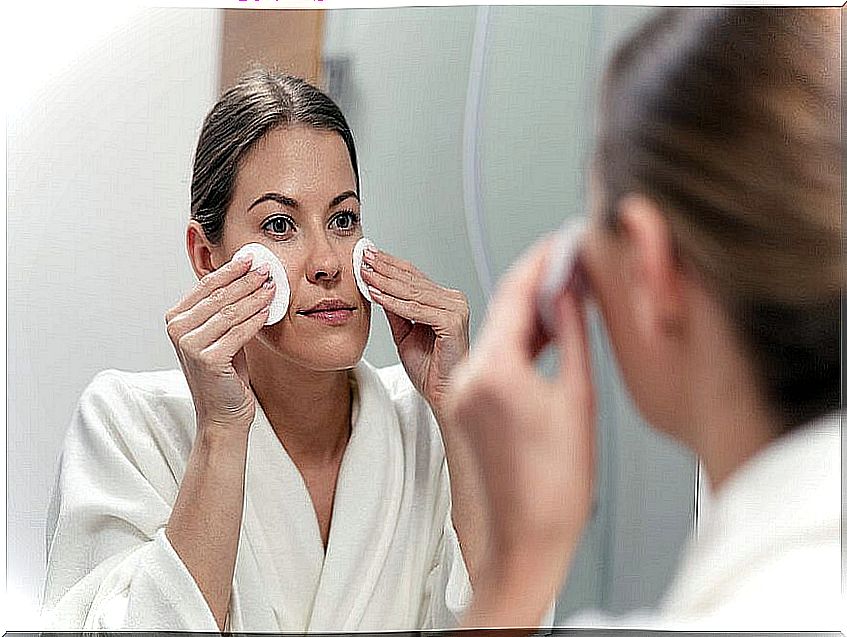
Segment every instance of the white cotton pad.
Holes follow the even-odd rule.
[[[362,278],[361,273],[364,250],[368,247],[375,247],[375,244],[369,239],[363,236],[355,245],[352,253],[353,271],[357,286],[362,295],[370,302],[373,302],[367,285]]]
[[[558,231],[549,255],[546,271],[538,291],[537,300],[537,310],[542,326],[549,336],[554,336],[558,330],[558,318],[556,308],[557,300],[569,285],[582,285],[577,272],[578,256],[581,241],[585,231],[585,225],[582,219],[577,219],[566,223]]]
[[[283,264],[273,252],[264,245],[257,243],[250,243],[243,246],[233,255],[233,259],[243,255],[252,255],[253,259],[251,266],[251,272],[266,263],[269,267],[269,273],[276,285],[275,295],[269,307],[270,311],[265,325],[275,324],[283,318],[287,312],[290,300],[290,286],[286,270]]]

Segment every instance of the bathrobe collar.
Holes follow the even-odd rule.
[[[386,559],[399,515],[403,483],[403,449],[398,418],[389,394],[372,366],[363,360],[352,371],[355,391],[351,435],[341,463],[335,494],[328,542],[325,554],[313,505],[302,477],[273,430],[263,410],[259,405],[250,435],[245,484],[245,503],[241,541],[252,551],[267,574],[268,594],[280,631],[302,632],[304,625],[309,632],[353,631],[360,622]]]
[[[732,590],[732,583],[751,569],[757,569],[789,546],[822,541],[832,536],[840,521],[840,464],[839,449],[841,412],[835,412],[784,436],[761,451],[730,477],[718,492],[707,498],[696,535],[685,548],[671,595],[664,604],[665,613],[697,615],[698,609],[690,607],[695,599],[706,608],[717,604],[723,590]]]

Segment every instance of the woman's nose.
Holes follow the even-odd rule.
[[[307,279],[312,283],[317,284],[330,282],[334,282],[340,278],[342,267],[342,261],[339,254],[330,244],[326,239],[321,239],[316,242],[312,249],[307,263],[306,272]]]

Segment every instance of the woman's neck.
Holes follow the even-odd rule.
[[[716,399],[703,406],[702,416],[698,419],[699,431],[696,450],[701,459],[712,490],[719,491],[736,471],[774,440],[776,434],[773,428],[773,422],[768,413],[759,406],[744,400],[733,401]]]
[[[777,434],[774,417],[757,376],[757,370],[728,320],[708,300],[695,314],[700,324],[688,352],[687,393],[686,433],[684,438],[701,459],[713,490],[719,490],[742,465],[773,441]]]
[[[297,465],[327,463],[338,459],[343,453],[350,435],[352,400],[348,371],[317,372],[295,365],[258,345],[246,349],[251,386],[276,435]]]

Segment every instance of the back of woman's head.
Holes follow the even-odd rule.
[[[840,299],[844,281],[841,239],[840,23],[837,10],[766,9],[737,8],[704,10],[680,9],[662,11],[615,52],[604,82],[600,130],[595,165],[604,196],[603,208],[613,228],[618,201],[628,193],[640,193],[653,199],[666,214],[680,262],[692,265],[721,302],[749,352],[767,398],[784,431],[840,406]]]

